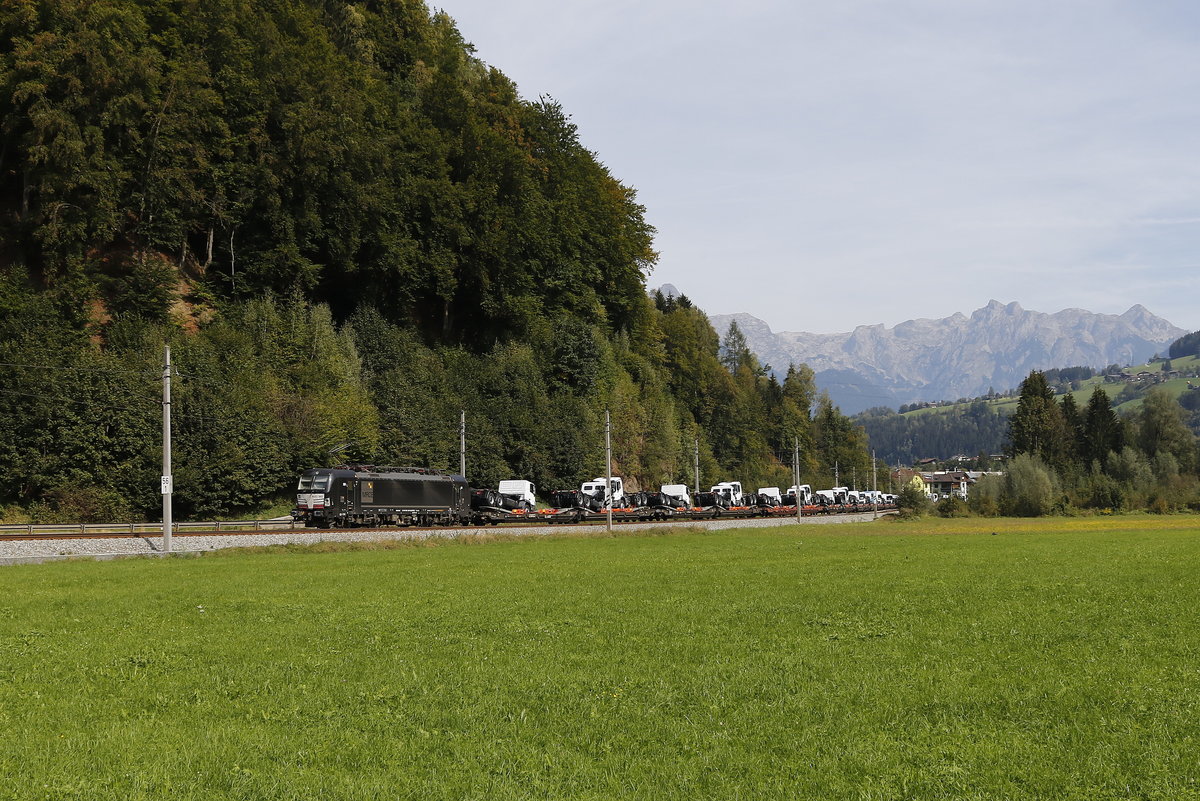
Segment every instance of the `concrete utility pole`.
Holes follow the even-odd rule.
[[[605,495],[607,511],[607,529],[610,533],[612,529],[612,511],[613,503],[612,480],[611,424],[610,411],[606,409],[605,426],[607,476]]]
[[[466,474],[466,442],[465,409],[460,414],[460,469],[459,474],[465,478]]]
[[[694,479],[695,485],[694,492],[698,493],[700,491],[699,472],[698,436],[694,441]]]
[[[875,451],[872,449],[872,485],[873,519],[877,519],[878,515],[877,502],[877,484],[876,461]]]
[[[166,553],[171,553],[172,519],[172,497],[171,416],[171,367],[169,345],[164,347],[163,392],[162,459],[161,491],[163,498],[163,548]]]
[[[839,471],[839,464],[835,459],[835,478],[834,485],[835,487],[840,486]]]
[[[793,458],[795,494],[797,517],[798,522],[802,517],[802,501],[800,493],[800,477],[798,437],[794,437],[794,451]]]

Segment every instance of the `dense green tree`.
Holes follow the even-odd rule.
[[[1081,505],[1090,508],[1120,510],[1126,506],[1128,494],[1126,486],[1101,470],[1093,469],[1084,480],[1081,490],[1082,501]],[[1094,468],[1099,468],[1100,462],[1093,462]]]
[[[117,321],[111,326],[115,347],[106,353],[92,347],[81,299],[67,288],[36,292],[18,269],[0,275],[0,386],[4,405],[0,420],[0,473],[6,476],[0,501],[16,501],[31,507],[60,504],[91,512],[125,512],[148,498],[154,460],[160,406],[155,397],[157,368],[137,346],[138,336],[130,330],[144,325],[140,320]],[[128,348],[121,344],[127,338],[135,343]]]
[[[1021,384],[1017,410],[1010,419],[1010,452],[1013,456],[1026,454],[1038,457],[1054,468],[1064,465],[1068,457],[1068,434],[1061,409],[1055,401],[1053,392],[1041,372],[1033,371]]]
[[[928,513],[932,507],[929,497],[917,486],[911,483],[907,483],[901,489],[897,496],[897,507],[907,516],[918,517]]]
[[[1063,396],[1059,404],[1064,431],[1063,454],[1064,465],[1074,465],[1078,463],[1082,445],[1084,426],[1084,418],[1073,395],[1068,391]]]
[[[1153,458],[1163,454],[1169,454],[1181,469],[1192,471],[1196,465],[1196,438],[1186,426],[1181,407],[1163,388],[1155,387],[1145,397],[1138,420],[1138,445],[1147,456]]]
[[[1000,475],[986,475],[980,477],[970,491],[968,497],[968,508],[976,514],[983,516],[996,516],[1000,514],[1002,498],[1004,494],[1005,484],[1004,477]]]
[[[1145,492],[1153,481],[1153,475],[1145,455],[1133,447],[1126,444],[1119,452],[1110,453],[1107,461],[1108,471],[1116,480],[1138,492]]]
[[[1035,455],[1022,452],[1012,459],[1004,473],[1004,488],[1000,500],[1000,508],[1006,514],[1025,517],[1046,515],[1052,511],[1061,498],[1058,481],[1052,468]]]
[[[868,488],[871,462],[866,445],[866,435],[862,428],[856,425],[837,408],[826,394],[822,392],[812,424],[814,445],[819,461],[820,483],[833,482],[837,472],[837,479],[845,486],[850,486],[853,475],[860,478],[858,489]]]
[[[1083,418],[1078,449],[1080,459],[1083,465],[1090,467],[1094,462],[1104,468],[1109,452],[1119,452],[1124,446],[1124,425],[1112,408],[1107,393],[1098,385],[1093,391]]]
[[[800,448],[800,475],[810,483],[814,482],[818,463],[813,443],[812,420],[812,410],[817,398],[817,390],[813,371],[806,365],[790,365],[784,381],[773,395],[769,395],[768,420],[774,425],[770,445],[776,454],[782,454],[783,461],[791,465],[791,456],[796,446]],[[789,471],[787,485],[792,485]]]
[[[732,373],[736,373],[739,368],[744,366],[750,369],[752,373],[757,373],[759,365],[754,355],[750,349],[747,341],[736,322],[731,322],[722,341],[721,348],[721,361]]]

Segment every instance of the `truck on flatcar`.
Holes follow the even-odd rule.
[[[690,508],[692,505],[692,498],[687,485],[683,484],[664,484],[660,486],[660,492],[669,498],[672,505],[678,508]]]
[[[602,508],[606,509],[611,505],[613,509],[623,506],[626,500],[622,478],[613,475],[611,479],[611,486],[608,486],[608,480],[604,477],[598,477],[589,482],[584,482],[579,491],[600,501]]]

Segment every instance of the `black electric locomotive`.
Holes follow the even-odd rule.
[[[334,468],[317,468],[304,471],[300,477],[294,519],[311,527],[336,527],[382,525],[440,525],[468,523],[471,517],[471,492],[464,477],[433,470],[411,467],[378,467],[371,465],[348,465]]]

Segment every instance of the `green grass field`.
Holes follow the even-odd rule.
[[[1040,521],[946,520],[644,536],[537,539],[366,551],[245,553],[185,559],[58,563],[0,568],[0,799],[464,799],[548,798],[879,799],[1200,799],[1200,518],[1121,517]]]

